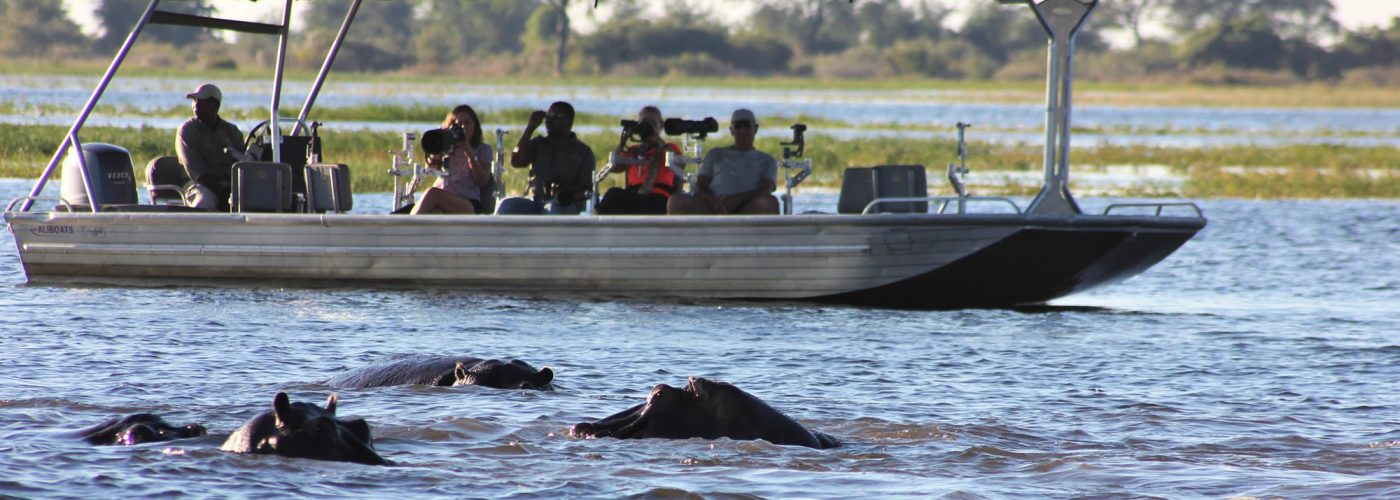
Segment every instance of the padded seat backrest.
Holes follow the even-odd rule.
[[[292,169],[288,164],[256,161],[241,161],[233,164],[232,179],[231,207],[233,212],[294,212],[294,200],[292,188]]]
[[[305,167],[306,190],[308,211],[317,213],[332,212],[349,212],[353,207],[350,170],[345,164],[312,164]]]
[[[145,172],[148,195],[152,205],[184,205],[184,186],[190,181],[183,167],[179,162],[177,157],[169,156],[153,158],[147,165]]]
[[[860,214],[868,204],[878,198],[927,198],[926,174],[923,165],[883,165],[869,168],[849,168],[845,170],[838,205],[838,213]],[[877,213],[928,213],[928,202],[892,202],[879,204],[873,209]]]

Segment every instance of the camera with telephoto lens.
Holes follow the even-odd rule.
[[[450,153],[457,144],[466,138],[466,134],[464,128],[458,124],[447,128],[442,128],[425,131],[422,135],[420,143],[425,153],[429,155]]]
[[[701,120],[687,120],[676,118],[666,119],[664,123],[664,130],[667,135],[703,134],[714,133],[718,131],[718,123],[714,117],[708,117]]]
[[[623,119],[620,123],[623,129],[623,133],[631,139],[639,142],[654,134],[655,131],[650,123],[641,121]]]

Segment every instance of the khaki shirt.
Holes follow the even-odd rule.
[[[532,198],[555,198],[558,194],[557,189],[572,191],[579,195],[592,190],[592,178],[596,162],[594,154],[590,147],[578,140],[576,134],[570,133],[565,140],[558,142],[552,141],[543,136],[533,138],[527,145],[530,162],[529,182]]]
[[[197,182],[200,177],[211,174],[229,177],[233,163],[237,161],[223,151],[227,146],[239,151],[243,151],[243,136],[237,127],[231,123],[221,119],[216,127],[210,128],[196,118],[192,117],[181,125],[177,131],[176,140],[176,153],[190,180]]]

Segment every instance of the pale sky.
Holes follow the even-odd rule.
[[[1392,17],[1400,16],[1400,0],[1333,0],[1338,21],[1349,30],[1362,26],[1387,25]],[[258,20],[269,15],[278,15],[284,3],[274,0],[265,0],[254,2],[247,0],[211,0],[221,17],[245,20]],[[78,20],[86,32],[94,31],[92,12],[98,0],[62,0],[71,16]],[[750,0],[707,0],[715,6],[712,10],[732,19],[738,19],[750,12],[754,3]],[[578,29],[587,31],[590,24],[585,13],[591,8],[592,1],[575,1],[572,8]],[[963,7],[990,0],[945,0],[945,3]],[[600,10],[609,2],[602,0]],[[918,0],[903,0],[910,4]],[[661,1],[652,3],[659,7]],[[1106,3],[1114,0],[1102,0]]]

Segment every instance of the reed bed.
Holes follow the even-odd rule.
[[[1394,148],[1334,145],[1240,146],[1193,148],[1106,145],[1075,149],[1072,155],[1076,169],[1126,165],[1161,165],[1186,178],[1177,195],[1195,197],[1286,198],[1400,198],[1400,152]],[[818,134],[810,134],[806,156],[814,160],[815,170],[804,187],[838,188],[844,167],[886,164],[923,164],[929,167],[932,184],[939,187],[943,166],[956,158],[956,145],[952,140],[889,138],[838,139]],[[390,164],[390,152],[402,143],[399,134],[388,132],[324,130],[322,135],[326,160],[350,165],[356,191],[390,191],[393,182],[386,172]],[[0,124],[0,177],[32,178],[38,175],[51,157],[67,127]],[[81,138],[85,141],[117,144],[130,150],[138,169],[155,156],[174,155],[174,142],[172,130],[152,127],[86,127]],[[978,171],[1040,171],[1043,148],[1032,144],[1001,144],[969,142],[969,166]],[[615,133],[580,134],[594,150],[601,164],[618,139]],[[1020,195],[1034,189],[1007,181],[1000,186],[980,187],[979,194]],[[523,169],[510,169],[505,178],[508,192],[521,193],[527,180]],[[1117,195],[1162,194],[1161,188],[1148,182],[1127,186]],[[778,157],[780,137],[762,137],[757,147]],[[707,149],[729,144],[723,136],[706,142]],[[621,177],[612,175],[605,187]]]

